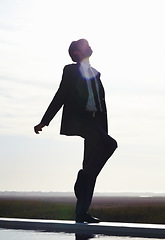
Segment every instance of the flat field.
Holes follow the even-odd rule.
[[[90,209],[90,213],[95,216],[99,217],[101,221],[112,222],[121,222],[144,223],[150,223],[165,224],[165,197],[128,197],[123,196],[119,197],[111,196],[95,196]],[[76,200],[74,196],[63,195],[61,196],[27,196],[0,196],[0,217],[32,218],[35,219],[51,219],[70,220],[74,220],[75,214],[75,206]]]

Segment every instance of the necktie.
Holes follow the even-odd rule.
[[[96,107],[98,111],[102,110],[100,108],[99,98],[98,93],[96,87],[96,81],[95,83],[96,80],[94,75],[91,69],[90,67],[88,70],[90,76],[92,76],[91,81],[92,88],[95,102]]]

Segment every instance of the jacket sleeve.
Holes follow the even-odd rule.
[[[47,109],[41,121],[41,123],[47,126],[48,126],[51,120],[53,119],[57,112],[58,112],[65,102],[65,100],[67,96],[68,88],[70,84],[69,85],[70,80],[69,73],[69,69],[66,65],[63,70],[63,73],[61,82],[59,87],[53,99]]]

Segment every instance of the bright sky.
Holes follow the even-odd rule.
[[[83,139],[76,137],[68,137],[59,135],[61,110],[52,121],[49,127],[45,127],[40,135],[35,135],[33,131],[34,125],[38,124],[54,95],[60,83],[63,67],[72,62],[67,52],[71,41],[81,38],[87,38],[93,50],[93,55],[91,59],[91,65],[101,72],[101,78],[105,88],[109,125],[109,132],[118,142],[119,147],[102,171],[98,179],[96,187],[96,192],[164,192],[165,173],[165,149],[164,145],[165,125],[165,0],[85,0],[81,1],[75,0],[0,0],[0,101],[1,105],[0,112],[0,191],[73,191],[74,182],[78,171],[81,167],[83,155]]]

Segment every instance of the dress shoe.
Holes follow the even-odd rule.
[[[94,217],[87,213],[88,214],[82,215],[77,215],[76,218],[76,223],[85,223],[83,222],[92,223],[98,223],[101,221],[99,219]]]

